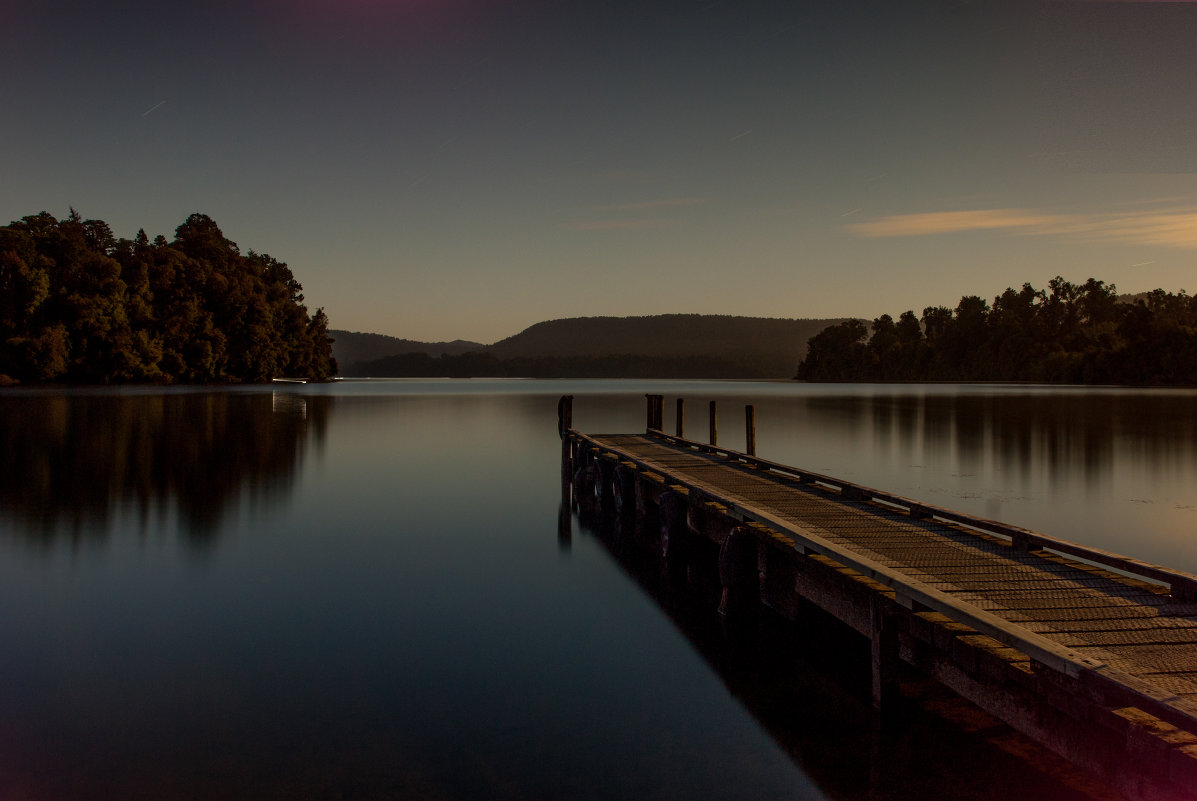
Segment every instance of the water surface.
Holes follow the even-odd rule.
[[[700,599],[670,593],[634,554],[628,560],[598,523],[561,529],[557,396],[573,393],[576,427],[599,433],[642,429],[645,391],[667,394],[666,426],[672,428],[672,397],[686,395],[692,436],[705,438],[705,401],[719,400],[724,445],[742,443],[742,404],[755,402],[761,456],[1190,570],[1196,570],[1197,450],[1194,393],[704,382],[395,381],[227,390],[4,392],[0,403],[0,799],[307,798],[773,798],[1068,797],[1074,784],[1010,757],[995,734],[914,715],[898,734],[881,726],[868,705],[868,674],[852,639],[819,630],[795,639],[724,630]]]

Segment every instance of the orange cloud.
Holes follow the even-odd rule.
[[[917,236],[984,230],[1006,230],[1017,235],[1047,235],[1070,236],[1084,240],[1126,244],[1153,245],[1197,250],[1197,207],[1187,206],[1127,213],[1090,213],[1060,214],[1021,209],[997,209],[927,213],[891,216],[845,226],[847,230],[859,236],[870,238]]]
[[[1047,215],[1025,210],[1013,209],[993,209],[972,211],[938,212],[891,216],[872,221],[852,224],[845,227],[859,235],[872,238],[928,235],[990,229],[1013,228],[1033,228],[1041,226],[1065,224],[1070,218],[1063,215]]]

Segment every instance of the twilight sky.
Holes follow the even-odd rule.
[[[334,327],[428,340],[463,338],[491,342],[555,317],[699,312],[788,317],[872,316],[957,302],[962,294],[994,295],[1027,281],[1042,289],[1051,277],[1106,279],[1124,292],[1197,287],[1197,2],[960,0],[194,0],[190,2],[0,0],[0,223],[42,211],[105,219],[118,236],[167,235],[195,210],[213,217],[232,241],[290,263],[312,308],[324,306]]]

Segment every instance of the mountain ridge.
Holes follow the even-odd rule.
[[[329,335],[334,338],[333,355],[342,366],[342,375],[345,366],[395,355],[409,353],[424,353],[431,356],[439,356],[445,354],[453,355],[475,351],[487,347],[483,344],[465,340],[455,340],[448,342],[426,342],[367,332],[353,332],[339,329],[329,330]]]
[[[677,377],[680,370],[690,377],[791,378],[806,352],[807,341],[825,328],[847,318],[812,319],[752,317],[731,315],[664,314],[622,317],[608,316],[562,318],[539,322],[491,345],[464,342],[434,343],[339,331],[330,332],[336,340],[333,346],[343,376],[490,375],[534,375],[542,377],[622,377],[630,371],[637,377]],[[372,351],[354,351],[362,343],[371,344]],[[397,348],[379,357],[383,348]]]

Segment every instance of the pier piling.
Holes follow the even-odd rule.
[[[717,402],[712,399],[709,403],[709,444],[713,446],[717,445]]]

